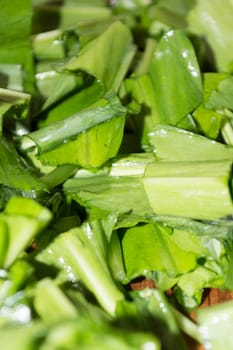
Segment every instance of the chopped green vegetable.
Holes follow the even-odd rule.
[[[137,0],[121,1],[88,0],[84,1],[28,0],[10,2],[0,0],[0,216],[0,348],[14,350],[21,348],[27,350],[116,350],[189,350],[192,343],[199,343],[207,349],[232,350],[231,323],[233,308],[232,301],[200,309],[206,289],[233,290],[233,176],[232,172],[233,150],[232,1],[182,0]],[[190,310],[197,314],[195,321],[190,320]]]
[[[232,162],[222,160],[220,161],[215,161],[169,162],[161,162],[149,164],[146,169],[143,179],[144,188],[151,207],[155,213],[163,215],[180,216],[188,217],[201,220],[214,220],[233,214],[233,205],[229,185],[229,178]]]
[[[233,342],[233,337],[231,336],[232,316],[232,300],[224,303],[217,305],[212,306],[209,308],[198,311],[197,317],[200,325],[199,330],[200,334],[203,340],[203,344],[208,348],[209,347],[214,350],[218,350],[222,345],[221,339],[225,338],[224,339],[224,345],[228,349],[232,348]],[[220,333],[223,338],[218,337]]]

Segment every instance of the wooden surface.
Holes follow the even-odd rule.
[[[206,307],[223,302],[229,300],[233,299],[233,292],[223,291],[214,288],[210,290],[204,295],[203,301],[201,307]]]

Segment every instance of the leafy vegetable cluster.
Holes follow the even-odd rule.
[[[0,348],[6,349],[43,350],[102,349],[179,350],[191,348],[183,334],[209,349],[221,350],[223,342],[225,349],[232,350],[233,301],[199,310],[205,288],[233,291],[233,210],[232,187],[233,137],[233,63],[232,16],[233,4],[231,0],[128,0],[105,1],[99,0],[74,1],[18,0],[0,1],[0,210]],[[134,282],[144,280],[154,287],[135,290]],[[186,314],[196,310],[197,320],[192,322]]]

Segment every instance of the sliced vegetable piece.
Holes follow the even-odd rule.
[[[233,88],[233,76],[229,76],[225,79],[221,80],[216,90],[212,91],[208,100],[206,103],[206,108],[211,108],[216,110],[220,110],[229,109],[233,111],[233,104],[232,100]]]
[[[27,117],[29,113],[29,109],[31,98],[32,97],[28,94],[11,90],[7,89],[0,88],[0,134],[2,134],[3,124],[3,117],[7,117],[8,119],[13,118],[23,119]],[[14,129],[13,132],[17,132]]]
[[[14,3],[10,2],[1,1],[0,26],[1,47],[0,48],[0,64],[16,64],[22,66],[25,74],[22,75],[24,82],[24,88],[26,92],[34,92],[33,62],[30,41],[32,15],[31,0],[16,0]]]
[[[215,139],[218,137],[222,126],[223,125],[224,117],[217,108],[213,108],[209,104],[209,100],[217,88],[220,82],[228,77],[228,74],[224,73],[204,73],[203,76],[203,101],[193,113],[193,117],[197,123],[200,130],[205,135],[210,138]]]
[[[61,145],[55,149],[40,155],[39,158],[42,163],[48,165],[71,164],[76,164],[84,168],[97,168],[116,155],[118,151],[122,141],[125,122],[125,118],[123,114],[122,116],[114,117],[112,119],[92,127],[85,132],[81,133],[73,140]],[[67,154],[69,154],[69,158],[67,158]],[[110,115],[106,116],[110,118]]]
[[[51,212],[47,208],[43,207],[38,203],[31,199],[27,198],[13,197],[8,203],[3,213],[0,214],[1,221],[5,223],[8,233],[8,242],[6,254],[4,260],[3,267],[8,268],[18,257],[27,247],[32,241],[35,236],[43,229],[47,226],[52,217]]]
[[[36,311],[40,317],[48,325],[50,325],[66,319],[71,319],[77,317],[78,313],[74,305],[66,296],[63,292],[49,277],[40,281],[37,285],[35,289],[34,300],[34,306]]]
[[[34,198],[42,197],[48,194],[48,190],[46,186],[32,171],[32,170],[24,160],[20,157],[13,144],[8,142],[5,138],[0,138],[0,156],[1,160],[0,167],[0,183],[2,188],[0,198],[1,205],[5,205],[7,200],[11,197],[16,195]]]
[[[31,151],[34,147],[39,154],[39,158],[46,164],[53,165],[72,163],[80,165],[84,167],[95,167],[100,166],[110,158],[115,156],[120,146],[122,140],[125,121],[124,117],[126,110],[122,105],[117,96],[101,99],[88,108],[81,111],[65,119],[53,123],[43,128],[28,134],[22,138],[21,143],[22,149]]]
[[[64,269],[67,274],[67,278],[73,282],[81,280],[88,289],[93,293],[100,304],[106,312],[112,316],[115,315],[117,304],[120,300],[124,299],[124,295],[113,280],[111,276],[110,270],[106,262],[106,247],[103,246],[105,239],[102,232],[94,225],[85,222],[81,227],[74,228],[66,232],[59,235],[49,246],[46,255],[46,251],[39,256],[38,259],[58,267]]]
[[[117,92],[129,68],[135,53],[135,48],[132,41],[132,36],[127,26],[117,20],[111,25],[100,35],[85,45],[79,53],[77,57],[73,56],[67,63],[58,66],[59,73],[61,71],[60,77],[57,82],[57,89],[53,90],[43,106],[44,110],[74,90],[77,85],[74,81],[73,84],[66,84],[67,79],[70,80],[73,75],[73,80],[75,77],[80,76],[94,77],[100,85],[102,89],[102,96],[109,92],[111,90]],[[109,63],[109,62],[111,62],[111,69]]]
[[[118,91],[120,85],[127,71],[135,53],[135,48],[132,41],[132,36],[126,25],[119,21],[116,21],[105,31],[98,37],[86,45],[80,52],[78,56],[70,59],[66,65],[65,63],[64,69],[74,72],[79,70],[85,71],[95,77],[102,85],[105,93],[111,90]],[[110,61],[112,65],[108,65]]]
[[[158,334],[161,339],[162,346],[164,349],[185,350],[189,348],[182,336],[181,331],[178,324],[176,315],[174,313],[173,309],[165,295],[160,291],[156,289],[146,289],[141,291],[133,292],[131,294],[138,310],[138,317],[145,318],[145,322],[149,322],[151,327],[155,327],[155,334]],[[198,332],[194,324],[189,324],[189,329],[190,331],[192,326],[192,335],[198,335]]]
[[[204,161],[229,159],[229,160],[233,159],[233,147],[225,145],[225,144],[211,140],[201,135],[186,130],[171,126],[167,125],[157,125],[149,134],[149,139],[150,143],[154,148],[154,152],[157,158],[161,160],[172,161]]]
[[[150,204],[156,214],[188,217],[196,219],[207,220],[213,220],[233,214],[233,207],[229,184],[232,162],[228,160],[222,161],[161,162],[150,164],[146,167],[145,175],[142,181]]]
[[[232,327],[233,321],[233,300],[222,303],[198,310],[197,313],[197,319],[199,326],[199,331],[202,338],[204,346],[213,350],[221,350],[224,341],[224,349],[228,350],[232,349],[233,345]]]
[[[152,82],[157,109],[157,123],[166,123],[172,125],[178,124],[181,120],[183,118],[195,109],[202,101],[202,85],[199,65],[198,64],[193,47],[187,36],[181,30],[171,30],[164,35],[155,49],[151,64],[149,71],[149,75]]]
[[[188,27],[191,32],[203,37],[206,39],[212,51],[213,55],[212,60],[215,62],[211,62],[216,70],[224,72],[232,70],[233,54],[233,44],[231,32],[232,32],[232,23],[231,14],[233,10],[233,5],[231,0],[223,0],[220,7],[218,0],[214,0],[210,2],[207,0],[197,0],[194,7],[193,7],[187,17]]]
[[[114,213],[116,217],[118,226],[131,226],[137,222],[143,220],[145,220],[148,215],[153,214],[150,207],[142,184],[137,177],[129,177],[125,176],[119,177],[112,177],[105,175],[98,175],[85,178],[78,178],[67,180],[64,185],[64,190],[67,195],[82,205],[85,206],[89,214],[102,219]]]

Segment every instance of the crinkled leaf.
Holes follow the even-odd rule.
[[[117,91],[128,70],[135,53],[135,48],[132,41],[132,36],[127,26],[120,22],[117,21],[109,26],[104,32],[84,46],[77,56],[73,56],[68,62],[58,67],[60,72],[68,73],[70,74],[61,74],[56,85],[60,88],[52,92],[43,107],[46,108],[74,89],[75,85],[64,85],[69,77],[85,74],[96,78],[97,82],[101,85],[104,94],[112,90]]]
[[[135,50],[132,40],[132,36],[128,28],[123,23],[116,21],[101,35],[89,43],[82,49],[77,57],[73,57],[63,68],[73,72],[82,70],[96,77],[96,78],[102,85],[105,92],[113,89],[117,91],[127,71],[132,60]]]
[[[122,251],[127,278],[132,279],[144,275],[152,271],[165,271],[170,275],[175,276],[189,271],[195,268],[196,264],[196,256],[193,252],[184,250],[172,240],[167,229],[161,225],[146,224],[140,225],[128,229],[124,234],[122,241]]]

